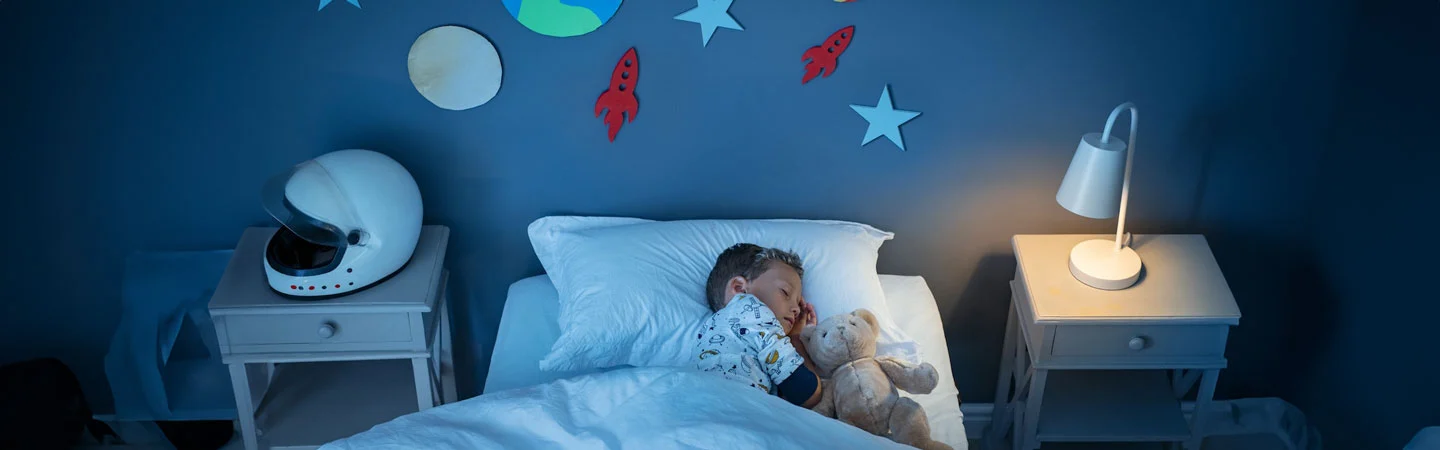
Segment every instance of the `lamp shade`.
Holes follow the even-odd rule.
[[[1075,214],[1094,219],[1106,219],[1115,217],[1119,212],[1126,159],[1127,143],[1113,136],[1106,142],[1102,142],[1102,133],[1090,133],[1083,136],[1060,186],[1056,199],[1061,206]]]

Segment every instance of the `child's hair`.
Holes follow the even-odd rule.
[[[707,280],[706,287],[707,300],[712,311],[717,311],[724,307],[726,299],[724,298],[726,285],[733,277],[740,276],[747,280],[752,280],[767,271],[775,261],[793,268],[799,275],[803,276],[803,266],[800,258],[792,252],[773,248],[767,248],[747,243],[741,243],[731,247],[720,254]]]

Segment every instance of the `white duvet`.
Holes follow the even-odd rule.
[[[651,367],[621,369],[569,378],[541,385],[493,393],[403,416],[351,437],[324,445],[321,450],[367,449],[471,449],[580,448],[647,449],[691,448],[712,449],[907,448],[741,384],[689,369]]]

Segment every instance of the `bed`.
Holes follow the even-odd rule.
[[[572,372],[542,372],[537,364],[560,334],[557,318],[559,313],[558,294],[547,276],[541,275],[516,282],[510,288],[499,327],[484,390],[485,394],[531,386],[590,373],[586,371]],[[947,347],[935,299],[924,279],[917,276],[881,275],[881,284],[887,300],[899,323],[919,343],[927,361],[935,366],[940,375],[939,385],[932,393],[925,395],[902,394],[919,402],[926,410],[932,430],[932,437],[959,450],[968,448],[967,439]]]
[[[538,276],[515,282],[510,288],[501,321],[483,395],[400,417],[348,438],[326,444],[321,450],[424,448],[428,449],[605,448],[665,449],[674,448],[730,449],[739,448],[797,449],[818,448],[908,448],[760,392],[742,383],[717,382],[716,376],[682,367],[619,367],[603,370],[568,372],[543,372],[538,364],[561,334],[558,323],[559,295],[548,277]],[[938,386],[931,394],[909,396],[925,407],[934,438],[958,450],[969,449],[938,311],[932,293],[921,277],[881,276],[882,289],[889,307],[940,374]]]

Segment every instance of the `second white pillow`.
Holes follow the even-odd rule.
[[[746,242],[793,251],[802,258],[805,268],[803,292],[821,318],[861,308],[872,310],[881,321],[880,353],[919,362],[918,345],[894,324],[875,270],[879,247],[894,234],[853,222],[789,220],[707,220],[656,222],[627,218],[545,217],[530,224],[529,233],[535,251],[560,294],[560,337],[540,365],[542,370],[576,370],[619,366],[688,366],[693,336],[702,319],[711,312],[705,301],[704,284],[718,254],[736,243]]]

